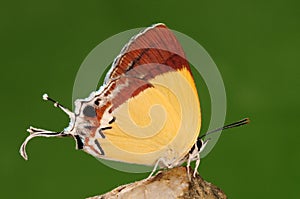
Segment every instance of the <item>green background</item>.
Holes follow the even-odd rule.
[[[102,164],[90,155],[74,149],[75,145],[72,139],[54,139],[37,138],[31,141],[28,146],[29,161],[24,161],[18,153],[20,146],[27,134],[25,130],[30,125],[56,130],[60,130],[67,126],[69,121],[67,116],[41,100],[41,96],[45,91],[68,107],[72,106],[71,98],[74,79],[81,63],[90,51],[103,40],[117,33],[133,28],[148,26],[154,23],[163,22],[173,29],[185,33],[200,43],[210,54],[221,72],[227,92],[227,123],[248,116],[252,121],[248,126],[231,130],[223,134],[210,154],[202,160],[199,171],[205,179],[223,189],[229,198],[300,198],[299,182],[300,174],[299,143],[299,86],[300,71],[299,67],[300,23],[300,1],[200,1],[196,0],[186,1],[110,1],[104,2],[92,0],[88,1],[28,1],[2,2],[0,8],[1,80],[1,142],[0,159],[1,198],[82,198],[106,192],[119,185],[145,178],[148,174],[134,174],[117,171]],[[202,97],[204,131],[209,121],[209,98],[203,91]]]

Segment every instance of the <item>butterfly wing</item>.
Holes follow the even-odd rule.
[[[95,133],[85,139],[85,143],[84,150],[89,153],[101,158],[131,163],[150,165],[154,165],[159,158],[164,158],[170,163],[178,161],[185,156],[196,141],[200,128],[201,120],[199,99],[191,71],[181,46],[172,32],[163,24],[157,24],[145,30],[131,39],[129,43],[122,49],[121,53],[115,60],[110,70],[105,79],[105,87],[95,100],[101,101],[96,110],[99,127]]]
[[[183,67],[190,71],[189,65],[185,57],[184,51],[174,35],[165,25],[160,23],[146,29],[135,36],[124,46],[120,53],[115,59],[112,66],[105,79],[105,83],[109,82],[109,81],[125,74],[132,69],[138,66],[145,64],[153,64],[151,63],[165,64],[175,69]],[[140,71],[140,73],[136,73],[137,76],[144,75],[148,74],[151,70],[146,71]],[[155,71],[159,73],[164,71]],[[132,72],[131,75],[135,75]]]

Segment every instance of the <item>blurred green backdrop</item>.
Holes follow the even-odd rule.
[[[60,130],[67,126],[69,121],[67,116],[41,100],[41,96],[45,91],[68,107],[72,106],[71,96],[74,78],[81,63],[89,52],[99,43],[112,35],[128,29],[147,26],[157,22],[164,22],[171,28],[184,33],[196,40],[209,52],[219,68],[226,87],[228,104],[227,121],[231,122],[246,116],[250,117],[252,121],[247,127],[233,129],[222,135],[212,152],[203,159],[199,171],[204,178],[223,189],[229,198],[300,198],[300,189],[299,129],[298,125],[300,106],[299,92],[300,64],[299,58],[300,32],[300,1],[239,1],[235,0],[221,1],[155,1],[69,1],[44,1],[31,0],[21,1],[2,2],[0,7],[1,41],[1,128],[1,194],[1,198],[82,198],[106,192],[119,185],[141,179],[149,175],[125,173],[107,167],[89,155],[74,149],[75,145],[73,139],[52,139],[36,138],[28,144],[29,161],[24,161],[18,153],[21,144],[27,135],[26,129],[30,124],[49,129]],[[209,97],[202,95],[204,130],[207,126],[210,116],[204,112],[209,109]]]

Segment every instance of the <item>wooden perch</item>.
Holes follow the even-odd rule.
[[[120,186],[109,192],[105,194],[88,198],[89,199],[134,199],[173,199],[177,198],[184,199],[225,199],[227,198],[223,191],[214,185],[204,180],[197,174],[195,178],[192,177],[193,171],[190,167],[190,181],[187,175],[186,167],[177,167],[172,169],[162,171],[158,173],[154,176],[149,179],[146,179],[132,183]]]

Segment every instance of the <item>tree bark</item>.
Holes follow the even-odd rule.
[[[193,176],[192,178],[193,170],[190,168],[189,176],[188,177],[186,167],[177,167],[172,169],[161,171],[151,178],[120,186],[109,192],[102,195],[91,197],[87,199],[136,199],[161,199],[159,198],[168,199],[227,199],[227,198],[223,191],[214,185],[210,183],[203,180],[201,176],[197,174],[195,178]]]

